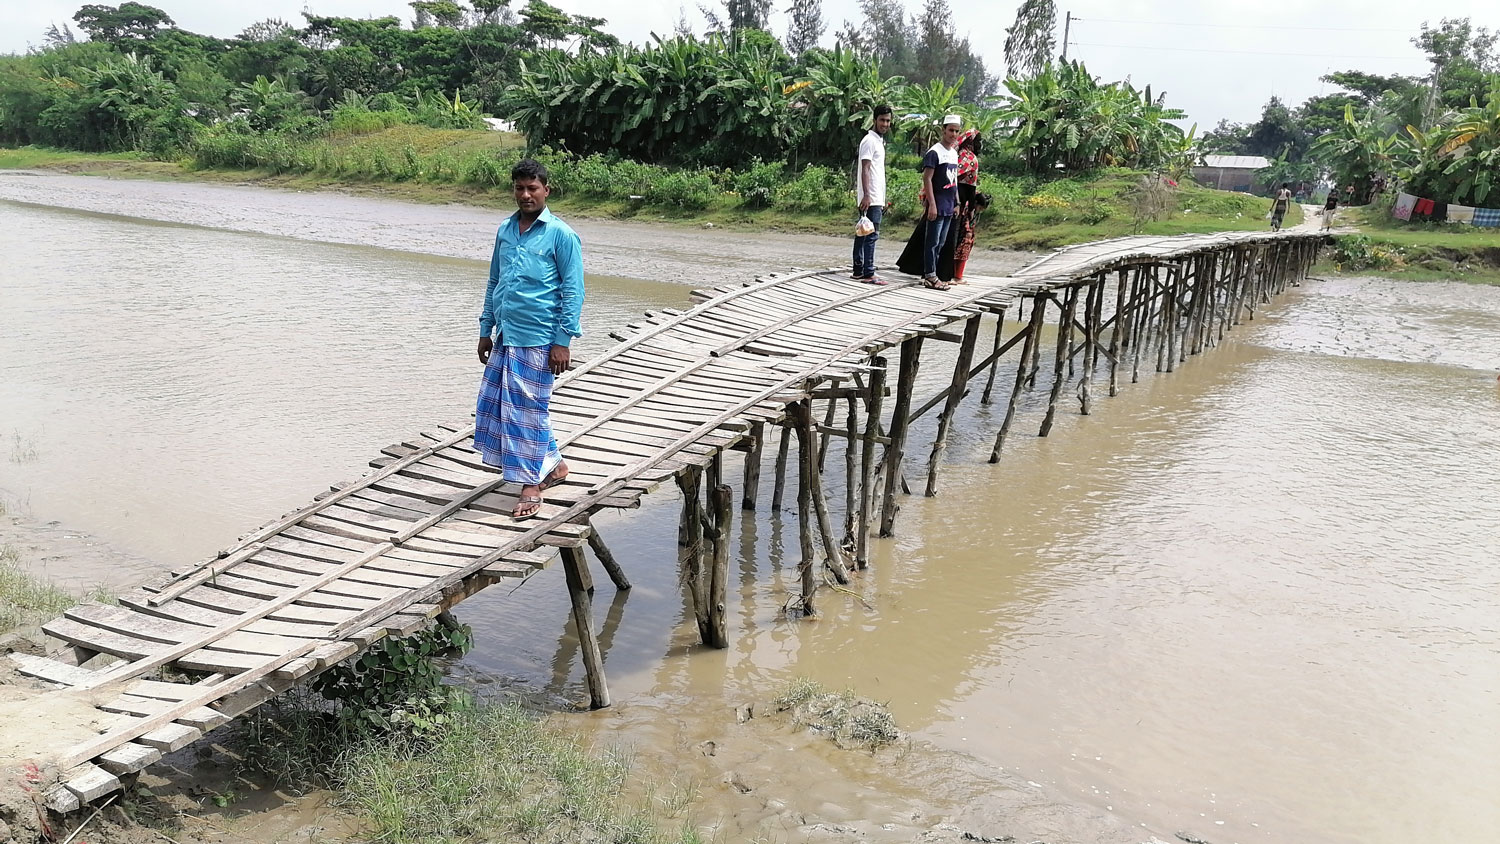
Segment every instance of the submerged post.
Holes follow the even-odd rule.
[[[708,619],[708,636],[704,643],[720,649],[728,648],[726,608],[727,600],[727,567],[733,493],[729,486],[721,484],[710,491],[713,532],[713,547],[707,599]]]
[[[812,428],[813,422],[811,399],[804,399],[788,406],[799,444],[798,526],[799,532],[801,599],[802,613],[807,616],[815,614],[813,601],[817,586],[816,563],[812,533],[812,475],[815,470],[816,459]]]
[[[982,318],[982,314],[976,314],[967,320],[944,408],[939,418],[937,431],[929,461],[928,474],[925,492],[926,497],[936,496],[939,465],[946,448],[948,433],[952,423],[952,419],[963,397]]]
[[[1045,315],[1043,304],[1043,294],[1037,294],[1033,299],[1033,307],[1029,324],[1023,329],[1025,335],[1018,365],[1016,379],[1008,402],[1005,416],[997,434],[988,463],[995,463],[999,461],[1004,442],[1016,414],[1019,398],[1024,388],[1035,349],[1040,346],[1040,335]]]
[[[590,530],[588,538],[589,545],[610,577],[612,582],[618,591],[626,591],[631,589],[632,585],[608,547],[607,547],[597,529],[590,524]]]
[[[986,386],[981,398],[981,404],[987,405],[991,403],[991,396],[999,366],[999,352],[1001,348],[1006,312],[1005,310],[998,310],[992,350],[992,359],[990,363]]]
[[[868,395],[866,401],[866,421],[861,445],[860,466],[860,496],[855,540],[856,564],[862,569],[868,566],[868,544],[873,504],[874,451],[881,424],[881,415],[887,372],[885,357],[876,356],[872,361]]]
[[[744,463],[742,498],[741,508],[745,510],[755,510],[757,502],[765,432],[765,422],[753,422],[750,427],[750,441]]]
[[[571,600],[574,625],[579,641],[590,695],[591,707],[595,709],[605,708],[612,705],[602,664],[602,656],[592,622],[592,608],[591,601],[592,581],[585,556],[581,548],[576,546],[565,546],[561,549],[566,581]]]
[[[920,335],[903,341],[901,345],[901,359],[896,398],[889,435],[890,441],[885,451],[884,496],[879,536],[886,537],[892,536],[897,512],[895,500],[895,491],[900,480],[901,465],[908,428],[912,394],[919,365],[923,339]]]
[[[1059,325],[1058,351],[1054,379],[1048,402],[1046,413],[1038,435],[1042,437],[1048,436],[1054,422],[1057,402],[1060,397],[1064,383],[1071,377],[1067,369],[1068,364],[1064,359],[1069,357],[1066,350],[1071,347],[1072,331],[1078,297],[1078,289],[1076,285],[1069,290]]]

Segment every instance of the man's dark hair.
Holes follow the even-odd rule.
[[[535,179],[545,186],[549,184],[550,175],[546,167],[536,160],[528,158],[519,161],[511,170],[511,179],[512,183],[517,181]]]
[[[888,115],[892,114],[892,108],[888,105],[882,105],[874,106],[873,113],[873,117],[877,118],[883,115]]]

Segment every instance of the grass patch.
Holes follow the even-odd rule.
[[[399,736],[355,745],[336,765],[343,804],[354,809],[373,826],[372,840],[388,842],[431,842],[513,840],[550,844],[569,842],[617,842],[621,844],[698,841],[695,832],[662,833],[649,811],[626,800],[630,759],[620,752],[592,755],[574,739],[542,724],[537,716],[513,704],[499,704],[459,713],[441,732],[425,740]]]
[[[77,603],[77,598],[67,591],[33,576],[20,566],[20,551],[11,545],[2,545],[0,549],[0,633],[6,632],[45,621]]]
[[[774,700],[778,711],[789,711],[797,723],[825,734],[842,747],[873,750],[896,741],[902,736],[886,706],[857,696],[851,691],[831,692],[815,681],[805,678],[797,678]]]

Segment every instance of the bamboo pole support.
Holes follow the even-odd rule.
[[[590,547],[608,574],[617,591],[626,591],[631,589],[632,585],[614,556],[603,540],[598,530],[591,525],[591,529],[589,533],[588,540]]]
[[[741,509],[755,511],[758,495],[765,432],[766,427],[764,422],[753,422],[750,427],[750,443],[744,460]]]
[[[566,581],[571,600],[573,620],[583,659],[591,706],[595,710],[612,705],[603,666],[602,656],[592,620],[592,579],[582,547],[564,546],[561,550]]]
[[[830,437],[828,433],[821,433],[819,437],[817,452],[817,468],[819,472],[823,471],[826,465],[826,456]],[[836,398],[829,398],[827,408],[823,422],[824,430],[832,428],[836,417],[837,403]],[[843,379],[833,378],[829,380],[829,387],[831,391],[836,390]]]
[[[917,336],[903,341],[901,345],[901,358],[896,397],[889,434],[890,442],[884,453],[884,487],[879,536],[886,537],[892,536],[898,508],[895,501],[895,491],[901,479],[901,465],[909,424],[910,404],[919,366],[923,337]]]
[[[778,450],[775,465],[775,480],[772,499],[772,509],[778,511],[782,508],[786,483],[786,473],[790,440],[794,433],[789,424],[782,424],[779,437]]]
[[[704,643],[720,649],[728,648],[726,607],[727,603],[728,564],[732,502],[733,494],[730,486],[722,484],[711,489],[712,535],[712,559],[707,600],[708,608],[708,637]]]
[[[1060,397],[1064,383],[1072,379],[1068,369],[1071,359],[1065,352],[1071,345],[1072,331],[1077,303],[1077,286],[1070,290],[1059,325],[1058,359],[1046,412],[1037,436],[1044,437],[1048,436],[1055,420],[1057,402]],[[1068,357],[1067,362],[1062,359]]]
[[[827,563],[839,584],[846,585],[849,581],[848,569],[838,540],[833,531],[831,517],[822,483],[822,473],[817,464],[815,447],[811,447],[802,456],[803,461],[812,463],[809,469],[810,494],[819,532],[822,537],[824,551]],[[809,444],[812,445],[815,430],[809,401],[809,411],[803,420]],[[804,441],[799,435],[799,452]]]
[[[859,472],[859,464],[857,446],[859,436],[858,421],[858,400],[853,394],[846,398],[846,417],[844,449],[845,453],[845,482],[844,533],[841,545],[852,552],[857,516]]]
[[[1059,319],[1059,329],[1057,337],[1056,350],[1057,364],[1059,371],[1066,365],[1068,378],[1072,378],[1075,373],[1074,359],[1071,354],[1072,322],[1076,317],[1079,294],[1079,284],[1073,284],[1067,288],[1062,314]]]
[[[1102,309],[1098,306],[1103,294],[1103,277],[1098,275],[1086,290],[1085,315],[1083,326],[1084,338],[1083,367],[1084,372],[1080,380],[1079,393],[1081,415],[1090,415],[1092,408],[1092,385],[1097,365],[1099,320]]]
[[[873,357],[870,375],[869,393],[866,399],[866,418],[863,439],[861,445],[860,478],[860,499],[855,541],[856,563],[860,569],[866,568],[869,560],[868,547],[872,509],[874,502],[873,488],[875,440],[879,434],[881,422],[881,413],[887,370],[885,357]]]
[[[799,445],[798,524],[801,561],[799,570],[802,593],[801,603],[803,616],[815,615],[814,598],[818,583],[812,533],[812,476],[815,464],[815,449],[812,433],[812,404],[810,399],[797,402],[787,408],[794,413],[793,421]]]
[[[683,494],[683,519],[686,526],[686,544],[683,550],[681,568],[693,602],[695,617],[700,633],[700,639],[706,642],[708,634],[707,602],[703,560],[705,548],[703,544],[704,506],[701,496],[701,485],[702,468],[690,465],[677,475],[677,483]]]
[[[1039,371],[1042,346],[1040,333],[1038,333],[1032,346],[1031,358],[1025,370],[1026,374],[1026,381],[1025,388],[1029,391],[1034,389]],[[1061,312],[1061,303],[1057,300],[1053,292],[1049,291],[1033,297],[1033,306],[1041,308],[1043,315],[1041,322],[1044,323],[1048,303],[1052,302],[1058,305],[1059,313]]]
[[[928,475],[925,490],[925,497],[934,497],[937,493],[937,478],[942,456],[945,451],[953,417],[964,396],[969,370],[978,336],[982,315],[977,314],[967,319],[944,408],[939,416],[937,430],[929,460]]]
[[[999,429],[988,462],[993,464],[999,461],[1003,446],[1016,414],[1020,395],[1023,391],[1035,348],[1040,346],[1040,335],[1045,316],[1045,310],[1042,303],[1042,294],[1035,297],[1030,321],[1024,330],[1026,334],[1018,365],[1016,379],[1008,402],[1005,416]]]
[[[1002,343],[1003,332],[1006,314],[1006,310],[998,310],[993,345],[986,386],[981,398],[981,404],[987,405],[991,403],[991,396],[999,366],[999,353]]]
[[[1121,355],[1124,350],[1128,322],[1126,310],[1127,285],[1126,280],[1127,272],[1123,268],[1117,273],[1116,286],[1116,298],[1114,314],[1114,323],[1110,338],[1110,352],[1109,394],[1112,398],[1118,395],[1118,373]]]

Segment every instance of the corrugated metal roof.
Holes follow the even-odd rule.
[[[1204,155],[1205,166],[1220,168],[1249,169],[1258,169],[1269,166],[1270,162],[1267,158],[1260,156],[1226,155]]]

